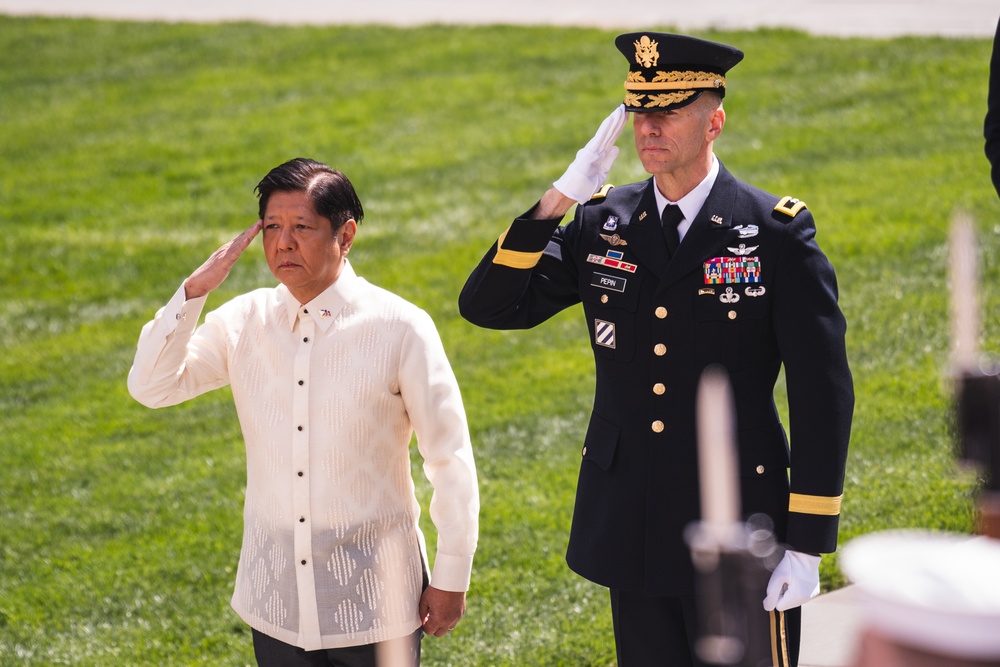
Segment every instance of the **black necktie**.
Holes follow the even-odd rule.
[[[679,235],[677,227],[684,217],[679,207],[674,204],[669,204],[665,207],[661,220],[664,236],[670,256],[672,257],[675,253],[680,241]]]

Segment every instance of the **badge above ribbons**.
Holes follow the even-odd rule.
[[[759,257],[738,257],[718,257],[707,260],[703,263],[704,271],[704,284],[724,284],[747,283],[761,283],[761,263]]]

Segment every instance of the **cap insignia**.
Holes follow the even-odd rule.
[[[646,68],[655,67],[657,63],[659,56],[657,49],[658,43],[652,40],[647,36],[644,35],[638,40],[634,42],[636,49],[636,55],[635,53],[636,62],[641,64]]]

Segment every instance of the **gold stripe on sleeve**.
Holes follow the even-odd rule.
[[[509,230],[509,227],[500,237],[498,241],[498,249],[493,261],[494,264],[505,266],[516,269],[532,269],[537,265],[545,251],[533,252],[527,252],[507,250],[503,248],[503,243]]]
[[[839,515],[843,496],[829,497],[808,495],[792,493],[789,498],[789,511],[799,513],[829,516],[835,516]]]

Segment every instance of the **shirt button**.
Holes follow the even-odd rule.
[[[733,310],[732,310],[728,312],[728,318],[731,320],[735,320],[737,317],[737,312]]]
[[[304,385],[304,381],[303,380],[299,380],[298,383],[299,386]]]
[[[662,344],[657,344],[654,348],[654,354],[657,356],[664,356],[667,351],[666,345]]]
[[[654,394],[659,395],[663,395],[665,392],[665,385],[662,383],[656,383],[653,387]]]
[[[305,517],[300,517],[299,521],[300,523],[304,523],[306,521]]]
[[[308,337],[304,337],[303,340],[304,343],[308,343],[309,342],[309,338]]]
[[[299,426],[298,425],[297,430],[301,432],[304,428],[303,426]]]
[[[304,565],[306,565],[307,561],[303,559],[302,561],[301,559],[301,564]]]
[[[652,423],[651,427],[653,432],[657,433],[661,433],[664,429],[664,424],[661,420],[657,420]]]
[[[608,295],[604,294],[600,298],[601,303],[605,304],[608,303],[609,299]]]
[[[763,465],[758,465],[756,468],[756,473],[760,475],[764,473],[765,469]]]
[[[300,471],[296,474],[300,477],[302,477],[304,474],[304,472]]]
[[[666,308],[661,306],[656,308],[655,312],[655,316],[660,319],[666,319],[668,312]]]

